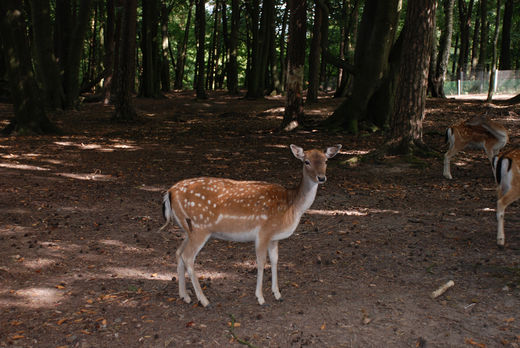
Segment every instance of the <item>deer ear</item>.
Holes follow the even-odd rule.
[[[304,152],[303,148],[300,147],[296,145],[292,144],[290,146],[292,152],[295,157],[303,161],[305,156],[304,157]]]
[[[335,156],[338,153],[342,146],[341,144],[336,144],[336,145],[332,147],[328,147],[325,153],[325,154],[327,158],[331,158]]]

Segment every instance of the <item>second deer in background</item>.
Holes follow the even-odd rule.
[[[448,128],[446,132],[446,141],[449,145],[448,151],[444,154],[444,160],[443,175],[448,179],[452,179],[450,168],[450,159],[459,152],[466,148],[475,148],[484,150],[490,162],[492,162],[494,156],[498,155],[499,151],[508,143],[508,132],[500,123],[490,120],[483,116],[478,116],[471,119]]]

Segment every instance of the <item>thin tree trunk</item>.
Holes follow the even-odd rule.
[[[108,105],[111,101],[111,88],[114,74],[115,44],[115,11],[114,0],[107,0],[106,9],[107,14],[104,35],[104,68],[103,91],[103,101],[104,105]]]
[[[139,95],[145,97],[157,98],[160,94],[159,81],[160,83],[159,64],[158,25],[158,4],[157,0],[147,0],[143,2],[141,45],[142,59],[142,74],[140,80],[140,88]]]
[[[196,30],[197,48],[196,63],[197,67],[196,82],[196,93],[198,99],[207,99],[205,88],[204,60],[205,46],[205,26],[206,22],[205,15],[205,0],[197,0],[196,5],[196,24],[195,28]]]
[[[175,76],[174,89],[179,90],[183,88],[183,84],[184,72],[186,58],[187,44],[189,37],[189,32],[191,24],[192,10],[194,0],[190,0],[188,10],[188,14],[184,31],[184,35],[182,43],[178,45],[177,58],[177,63],[175,71]]]
[[[513,0],[505,0],[505,6],[502,27],[501,49],[500,52],[500,70],[511,70],[511,31],[513,11],[515,5]]]
[[[466,7],[466,0],[458,0],[460,31],[459,59],[457,69],[457,76],[460,77],[462,73],[467,73],[467,68],[469,49],[469,35],[471,23],[471,16],[473,9],[474,0],[470,0],[469,4]]]
[[[165,3],[161,3],[161,16],[160,14],[161,21],[161,35],[162,39],[161,44],[161,67],[160,71],[161,89],[162,92],[170,92],[170,67],[169,54],[168,56],[170,46],[169,42],[168,27],[169,17],[172,7],[167,7]]]
[[[309,76],[308,78],[309,82],[307,90],[307,94],[306,103],[312,103],[317,102],[318,98],[318,93],[320,69],[321,47],[321,36],[323,16],[323,12],[318,0],[315,0],[314,13],[314,24],[312,38],[309,53]]]
[[[280,65],[281,69],[280,70],[281,83],[282,93],[286,88],[286,79],[287,75],[286,70],[287,65],[286,46],[285,47],[286,37],[287,21],[289,14],[289,7],[285,5],[284,15],[283,13],[281,31],[279,41],[279,45],[278,43],[280,53],[279,58]]]
[[[480,0],[480,11],[481,25],[480,42],[479,57],[477,66],[477,70],[482,71],[486,71],[486,64],[488,53],[487,47],[488,45],[489,28],[488,13],[488,0]]]
[[[289,0],[289,6],[290,10],[289,23],[288,58],[287,81],[287,91],[285,111],[281,127],[286,131],[290,131],[304,124],[304,116],[302,88],[303,83],[305,56],[306,17],[306,0]]]
[[[132,70],[135,66],[136,42],[137,3],[137,0],[124,0],[124,12],[122,16],[120,43],[120,48],[117,79],[116,84],[117,88],[117,92],[115,96],[115,112],[112,118],[117,121],[130,121],[135,119],[137,115],[132,103],[131,95],[132,91],[132,85],[134,84]]]
[[[231,15],[231,31],[229,37],[229,58],[227,70],[227,86],[229,93],[234,95],[238,94],[238,64],[237,60],[238,54],[237,50],[238,48],[238,40],[240,21],[240,13],[239,0],[232,0],[231,7],[232,14]]]
[[[492,101],[495,85],[495,79],[497,63],[497,50],[499,33],[500,19],[500,10],[501,4],[500,0],[497,0],[496,14],[495,29],[493,42],[492,53],[492,57],[491,72],[490,76],[488,94],[487,99],[487,103]]]
[[[434,66],[433,75],[429,77],[432,88],[432,96],[435,97],[446,98],[444,91],[444,83],[449,61],[449,56],[453,30],[453,14],[454,0],[445,0],[442,2],[444,11],[444,24],[439,41],[439,49],[436,62],[430,62],[430,65]]]

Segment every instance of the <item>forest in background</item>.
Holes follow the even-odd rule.
[[[15,118],[3,132],[34,133],[58,131],[46,115],[54,110],[75,108],[81,103],[98,101],[115,106],[114,119],[124,121],[137,117],[130,97],[160,98],[170,91],[191,89],[196,91],[197,99],[204,100],[208,90],[227,90],[231,94],[253,99],[275,94],[284,94],[286,99],[285,113],[281,129],[290,130],[306,124],[302,103],[315,103],[320,92],[325,91],[346,99],[322,125],[332,130],[356,133],[362,128],[389,130],[390,138],[400,144],[421,143],[424,102],[427,90],[432,97],[445,97],[443,86],[447,75],[461,76],[483,71],[490,75],[488,100],[492,100],[493,75],[496,70],[515,70],[520,66],[520,2],[516,0],[424,0],[413,2],[394,0],[382,2],[375,0],[295,0],[286,2],[277,0],[106,0],[7,0],[2,2],[2,41],[0,77],[4,95],[8,94],[15,107]]]

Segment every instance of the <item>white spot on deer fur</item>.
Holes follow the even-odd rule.
[[[190,202],[190,206],[193,207],[195,206],[195,202]]]
[[[195,195],[196,197],[200,197],[201,196],[200,193],[196,192],[198,193],[195,193]]]

